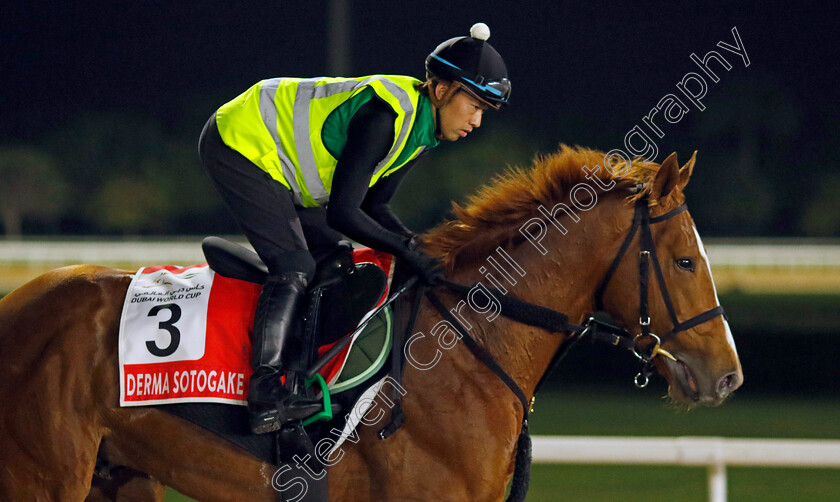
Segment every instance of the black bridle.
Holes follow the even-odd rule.
[[[688,207],[684,204],[662,215],[655,217],[650,217],[649,200],[646,195],[636,199],[633,222],[629,231],[610,267],[595,291],[595,307],[598,312],[603,310],[603,294],[638,232],[640,239],[640,249],[638,261],[640,293],[639,304],[639,319],[640,333],[632,338],[632,345],[628,346],[643,363],[643,370],[635,377],[635,382],[638,387],[645,387],[653,371],[652,360],[656,355],[661,354],[677,362],[675,358],[660,346],[680,333],[720,316],[725,316],[722,306],[717,306],[682,322],[678,320],[657,254],[651,230],[651,225],[668,220],[686,211]],[[649,282],[651,261],[655,276],[673,328],[661,337],[650,331],[651,319],[649,313]],[[641,338],[651,338],[653,342],[644,352],[639,349],[638,343]],[[622,329],[623,333],[616,333],[616,337],[621,336],[626,340],[632,335]],[[607,332],[614,333],[616,326],[606,324]],[[617,339],[612,339],[615,345],[628,345]],[[590,318],[595,324],[605,324]]]
[[[688,210],[685,204],[659,216],[650,217],[649,197],[645,194],[636,199],[632,224],[608,270],[594,291],[595,311],[602,311],[604,293],[638,233],[640,240],[640,250],[638,259],[639,281],[639,334],[634,335],[626,329],[593,316],[580,325],[570,323],[567,315],[551,309],[521,300],[510,295],[504,295],[494,288],[486,288],[494,293],[501,306],[501,315],[521,323],[541,328],[553,333],[571,333],[555,352],[547,369],[535,387],[535,395],[550,373],[559,363],[574,343],[587,335],[594,340],[632,351],[643,364],[642,370],[635,378],[636,386],[646,387],[653,370],[652,360],[659,354],[676,361],[677,359],[660,346],[680,333],[725,314],[721,306],[717,306],[681,322],[676,314],[657,255],[651,225],[668,220]],[[458,319],[447,310],[440,299],[431,289],[426,289],[425,295],[438,312],[456,329],[469,349],[505,383],[521,402],[525,411],[523,421],[526,422],[533,400],[528,400],[524,392],[481,345],[471,336]],[[651,264],[673,328],[662,337],[650,331],[651,320],[649,306],[649,283]],[[443,280],[442,284],[455,291],[465,294],[473,288],[469,286]],[[643,343],[647,343],[644,349],[639,346]]]
[[[636,200],[632,224],[610,267],[594,292],[595,310],[602,311],[604,293],[637,234],[641,237],[638,262],[639,278],[639,334],[635,335],[621,327],[591,315],[583,325],[571,324],[566,314],[503,294],[495,288],[489,288],[501,305],[501,315],[517,322],[543,329],[551,333],[570,333],[559,346],[546,370],[534,388],[534,396],[529,400],[525,393],[509,374],[497,363],[490,353],[477,342],[430,288],[421,288],[415,300],[413,319],[423,293],[437,311],[461,337],[468,349],[495,374],[500,378],[519,400],[523,408],[522,425],[518,441],[513,482],[507,501],[523,501],[528,489],[531,449],[528,420],[536,394],[552,371],[576,342],[585,337],[632,351],[644,365],[634,381],[638,387],[646,387],[653,370],[653,360],[658,354],[678,361],[660,346],[680,333],[724,314],[720,305],[682,322],[678,320],[657,255],[650,225],[668,220],[688,210],[685,204],[657,217],[650,217],[649,197],[645,193]],[[661,338],[650,331],[651,320],[649,308],[649,279],[651,261],[661,294],[673,327]],[[380,438],[385,439],[399,428],[405,417],[399,406],[399,396],[395,395],[396,405],[392,410],[390,422],[380,433]],[[467,294],[473,287],[444,280],[441,284],[456,292]],[[401,378],[401,364],[398,365],[397,377]],[[636,186],[636,194],[642,190],[642,186]],[[645,349],[639,346],[646,341]]]
[[[602,311],[604,293],[637,234],[641,237],[638,262],[639,278],[639,335],[634,335],[622,327],[592,316],[582,325],[571,324],[566,314],[503,294],[494,288],[489,288],[501,305],[501,315],[518,322],[544,329],[552,333],[570,333],[559,346],[547,368],[535,387],[531,401],[513,379],[468,332],[430,288],[424,294],[437,311],[458,332],[470,351],[503,381],[519,400],[523,408],[522,425],[518,441],[513,483],[507,501],[523,501],[528,489],[530,462],[530,436],[528,432],[528,419],[537,393],[548,377],[575,343],[585,337],[632,351],[642,363],[642,369],[633,380],[637,387],[645,387],[654,371],[653,360],[659,354],[676,361],[677,359],[660,346],[680,333],[724,314],[723,307],[717,306],[682,322],[678,320],[657,254],[650,226],[668,220],[688,210],[685,204],[657,217],[650,217],[649,197],[645,193],[636,200],[632,224],[610,267],[594,292],[596,311]],[[673,328],[661,338],[650,331],[649,289],[650,267],[651,263]],[[454,291],[465,294],[473,288],[446,280],[441,283]],[[642,190],[642,186],[636,186],[637,194]],[[640,343],[647,343],[644,349],[640,347]]]

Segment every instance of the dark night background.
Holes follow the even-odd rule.
[[[350,2],[350,74],[393,73],[422,77],[424,57],[443,39],[466,34],[473,22],[485,21],[493,31],[490,41],[506,59],[513,84],[512,106],[486,115],[483,127],[462,143],[441,146],[413,171],[395,202],[398,212],[415,227],[427,227],[444,217],[450,199],[460,199],[507,164],[527,164],[534,153],[552,151],[560,141],[608,150],[622,145],[625,134],[668,92],[681,96],[674,85],[688,72],[700,72],[688,57],[717,50],[733,65],[730,71],[719,70],[720,83],[707,79],[706,111],[691,110],[678,124],[663,124],[657,161],[676,150],[683,161],[699,149],[698,164],[688,193],[693,214],[705,236],[840,236],[840,173],[835,170],[838,82],[836,13],[813,4],[737,3],[498,2],[478,1],[438,3],[378,1]],[[19,195],[22,234],[165,234],[236,231],[197,164],[195,144],[205,120],[216,108],[260,79],[278,76],[316,76],[327,74],[328,2],[142,2],[77,0],[63,3],[29,2],[6,6],[2,22],[3,60],[0,99],[0,172],[7,181],[0,189]],[[718,40],[733,44],[732,27],[736,25],[751,63],[747,68],[739,56],[716,47]],[[11,181],[22,171],[39,173],[38,190],[30,194]],[[1,159],[10,151],[21,166],[48,165],[46,169],[23,169]]]
[[[733,66],[729,72],[712,63],[721,81],[708,83],[704,112],[693,107],[677,125],[657,121],[666,136],[657,140],[659,162],[675,150],[683,164],[698,149],[698,160],[687,193],[690,210],[703,237],[785,237],[840,238],[840,147],[838,10],[836,4],[801,2],[510,2],[488,1],[415,2],[374,0],[349,2],[349,76],[383,73],[423,76],[424,57],[443,40],[466,34],[473,22],[487,22],[492,32],[489,42],[506,58],[513,87],[510,107],[486,114],[482,127],[465,140],[440,146],[418,164],[394,199],[395,211],[414,229],[428,228],[447,216],[451,200],[461,200],[508,165],[528,165],[535,154],[552,152],[560,142],[608,150],[622,147],[626,134],[641,121],[665,94],[682,97],[675,85],[689,72],[702,73],[688,56],[716,50]],[[71,0],[64,2],[18,2],[6,5],[0,18],[0,231],[8,237],[183,236],[198,243],[202,235],[239,233],[199,165],[196,144],[203,125],[214,110],[259,80],[279,76],[306,77],[328,75],[329,1],[193,2]],[[720,296],[731,320],[747,380],[739,395],[828,396],[837,403],[840,349],[840,295],[835,291],[787,295],[783,284],[769,294],[729,291]],[[637,361],[607,348],[582,344],[572,352],[553,379],[553,387],[574,389],[586,383],[628,391]],[[739,56],[715,46],[720,41],[733,44],[732,28],[736,26],[751,63],[747,68]],[[779,408],[779,417],[799,411]],[[664,383],[658,378],[653,385],[662,392]]]

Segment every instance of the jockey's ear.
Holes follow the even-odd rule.
[[[656,200],[660,200],[669,195],[677,185],[680,180],[680,172],[676,152],[674,152],[663,161],[653,181],[653,185],[651,197]]]
[[[433,86],[433,92],[437,101],[441,101],[445,97],[450,86],[449,82],[441,81],[437,81]]]
[[[680,169],[679,174],[679,178],[678,187],[682,190],[686,186],[691,175],[695,164],[696,159],[697,151],[695,150],[690,160]]]

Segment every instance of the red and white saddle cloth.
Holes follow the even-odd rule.
[[[120,405],[125,407],[188,402],[212,402],[244,405],[250,376],[251,335],[260,285],[220,276],[205,264],[186,267],[160,266],[142,268],[135,274],[127,292],[121,317],[119,339]],[[354,261],[358,263],[371,262],[382,268],[387,276],[386,290],[379,302],[387,298],[393,274],[394,261],[392,255],[367,248],[354,249]],[[322,369],[321,374],[329,385],[338,377],[350,348],[349,344],[342,352]],[[319,348],[319,353],[325,352],[330,346]]]

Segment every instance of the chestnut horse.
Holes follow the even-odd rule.
[[[195,425],[154,408],[118,407],[117,337],[121,308],[132,273],[86,265],[58,269],[37,277],[0,301],[0,500],[83,500],[89,493],[99,446],[111,464],[125,467],[114,485],[93,488],[90,500],[115,499],[118,495],[161,501],[164,484],[198,500],[273,500],[277,494],[271,483],[276,469]],[[562,146],[559,152],[536,161],[532,168],[513,170],[482,189],[466,206],[455,206],[455,218],[425,234],[426,249],[445,263],[448,279],[468,285],[487,280],[486,259],[501,247],[525,274],[509,289],[520,299],[566,313],[572,321],[584,319],[595,310],[594,291],[609,269],[633,221],[635,197],[646,196],[653,219],[685,203],[683,194],[696,158],[680,168],[674,153],[660,165],[636,161],[602,167],[604,153]],[[333,501],[501,501],[513,472],[515,448],[524,411],[519,400],[500,379],[459,343],[443,352],[433,336],[425,336],[411,345],[412,359],[438,362],[426,371],[407,364],[404,378],[406,423],[385,441],[375,436],[380,427],[360,426],[358,441],[342,446],[343,456],[330,467],[329,492]],[[655,357],[656,370],[669,381],[669,398],[682,404],[719,405],[742,381],[741,367],[725,317],[717,316],[669,338],[663,347],[676,358]],[[651,226],[661,272],[679,319],[687,319],[719,305],[706,255],[688,211]],[[470,332],[529,397],[567,333],[550,333],[500,316],[490,322],[485,314],[465,308],[458,312]],[[640,248],[636,237],[603,294],[603,309],[633,333],[639,333],[639,269],[633,256]],[[650,288],[650,330],[663,334],[673,328],[659,287]],[[428,333],[442,317],[427,301],[422,304],[415,332]],[[455,308],[462,296],[441,287],[435,289],[447,306]],[[640,193],[629,189],[643,183]]]

